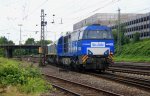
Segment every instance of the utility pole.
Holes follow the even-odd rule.
[[[18,24],[19,27],[20,25],[20,38],[19,45],[21,45],[21,33],[22,29],[21,31],[22,24]],[[22,53],[21,46],[20,47],[20,60],[22,60],[21,53]]]
[[[9,34],[11,33],[7,33],[8,37],[7,36],[8,42],[8,46],[9,44]]]
[[[117,41],[118,47],[118,53],[120,56],[121,50],[121,36],[120,23],[120,8],[118,8],[118,33],[117,31],[118,35],[118,39]]]
[[[10,51],[9,46],[9,34],[11,33],[7,33],[8,37],[7,36],[8,41],[7,45],[8,47],[8,51]],[[9,56],[10,52],[7,52],[8,59],[10,56],[10,54]]]
[[[20,38],[19,45],[21,45],[21,30],[22,32],[21,28],[22,24],[18,24],[19,27],[20,25]]]
[[[46,52],[45,43],[45,27],[47,24],[47,22],[45,22],[45,15],[47,14],[44,14],[44,9],[41,9],[41,51],[42,49],[40,56],[40,64],[38,65],[43,66],[45,65],[45,58],[46,60],[45,56]]]
[[[63,24],[62,17],[61,20],[60,24]]]

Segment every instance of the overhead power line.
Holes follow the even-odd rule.
[[[5,29],[0,30],[1,31],[5,31],[10,29],[7,29],[9,28]]]
[[[91,12],[95,12],[106,7],[107,7],[107,6],[120,1],[120,0],[115,1],[117,0],[112,0],[112,1],[106,4],[105,5],[94,10]]]
[[[30,16],[35,12],[41,8],[45,3],[47,3],[48,0],[46,0],[38,6],[30,13],[23,18],[26,18]]]
[[[140,10],[133,11],[135,12],[139,12],[138,13],[142,11],[148,10],[149,12],[150,7],[145,8]]]
[[[93,14],[93,13],[102,9],[111,5],[112,4],[116,3],[122,0],[114,0],[110,2],[109,2],[103,6],[100,7],[90,12],[88,12],[88,13],[81,16],[74,18],[76,19],[80,18],[84,16],[85,16],[87,17],[83,17],[86,18],[90,16],[91,15],[86,15],[89,14]]]
[[[118,33],[117,31],[118,36],[117,40],[118,48],[118,53],[120,56],[121,50],[121,28],[120,24],[121,18],[120,20],[121,14],[120,16],[121,12],[120,14],[120,8],[118,8]]]
[[[101,3],[99,2],[103,2],[103,3],[107,0],[103,0],[103,1],[96,2],[96,3],[86,7],[82,8],[80,8],[80,9],[73,12],[71,13],[75,14],[85,10],[91,8],[96,6],[94,5]],[[88,1],[87,3],[89,3]],[[85,5],[86,5],[86,4],[85,3]]]

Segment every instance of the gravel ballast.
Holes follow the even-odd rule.
[[[43,67],[41,68],[42,72],[48,74],[56,76],[70,80],[78,82],[85,84],[90,85],[94,87],[99,88],[113,92],[127,96],[150,96],[150,93],[146,91],[130,86],[122,84],[112,81],[108,80],[98,77],[93,76],[86,74],[79,73],[65,70],[61,70],[63,69],[50,65],[45,66],[47,67]]]

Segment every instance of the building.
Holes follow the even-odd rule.
[[[125,35],[129,37],[129,38],[133,38],[133,34],[137,33],[136,32],[140,33],[140,37],[141,39],[146,38],[150,38],[150,13],[142,14],[138,14],[126,13],[122,13],[121,16],[121,24],[123,24],[126,29]],[[98,13],[81,21],[73,25],[73,29],[75,30],[87,25],[96,24],[106,25],[112,27],[110,28],[115,29],[117,28],[118,14],[114,13]]]
[[[110,26],[115,25],[118,19],[118,14],[114,13],[96,13],[96,14],[85,19],[73,25],[73,30],[75,30],[87,25],[96,24],[106,25]],[[143,14],[138,14],[126,13],[122,13],[121,16],[121,20],[127,20],[132,17],[134,17],[138,15],[142,15]]]
[[[150,13],[147,13],[139,16],[131,17],[131,18],[127,20],[124,20],[120,23],[124,25],[122,26],[124,26],[126,30],[125,31],[125,35],[129,37],[130,39],[133,38],[133,34],[137,33],[136,32],[140,33],[140,37],[141,39],[150,38]],[[113,25],[112,27],[111,25],[112,29],[116,29],[117,27],[117,25]]]

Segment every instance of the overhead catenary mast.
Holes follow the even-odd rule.
[[[47,22],[45,20],[45,15],[47,14],[44,14],[44,9],[41,9],[41,41],[40,39],[41,43],[40,41],[41,48],[40,61],[40,66],[44,66],[45,64],[45,58],[46,60],[45,56],[46,52],[45,43],[45,27],[47,24]]]
[[[118,35],[117,43],[118,45],[118,53],[120,56],[121,52],[121,32],[120,28],[121,30],[120,22],[121,18],[120,20],[120,8],[118,8],[118,33],[117,31]]]

